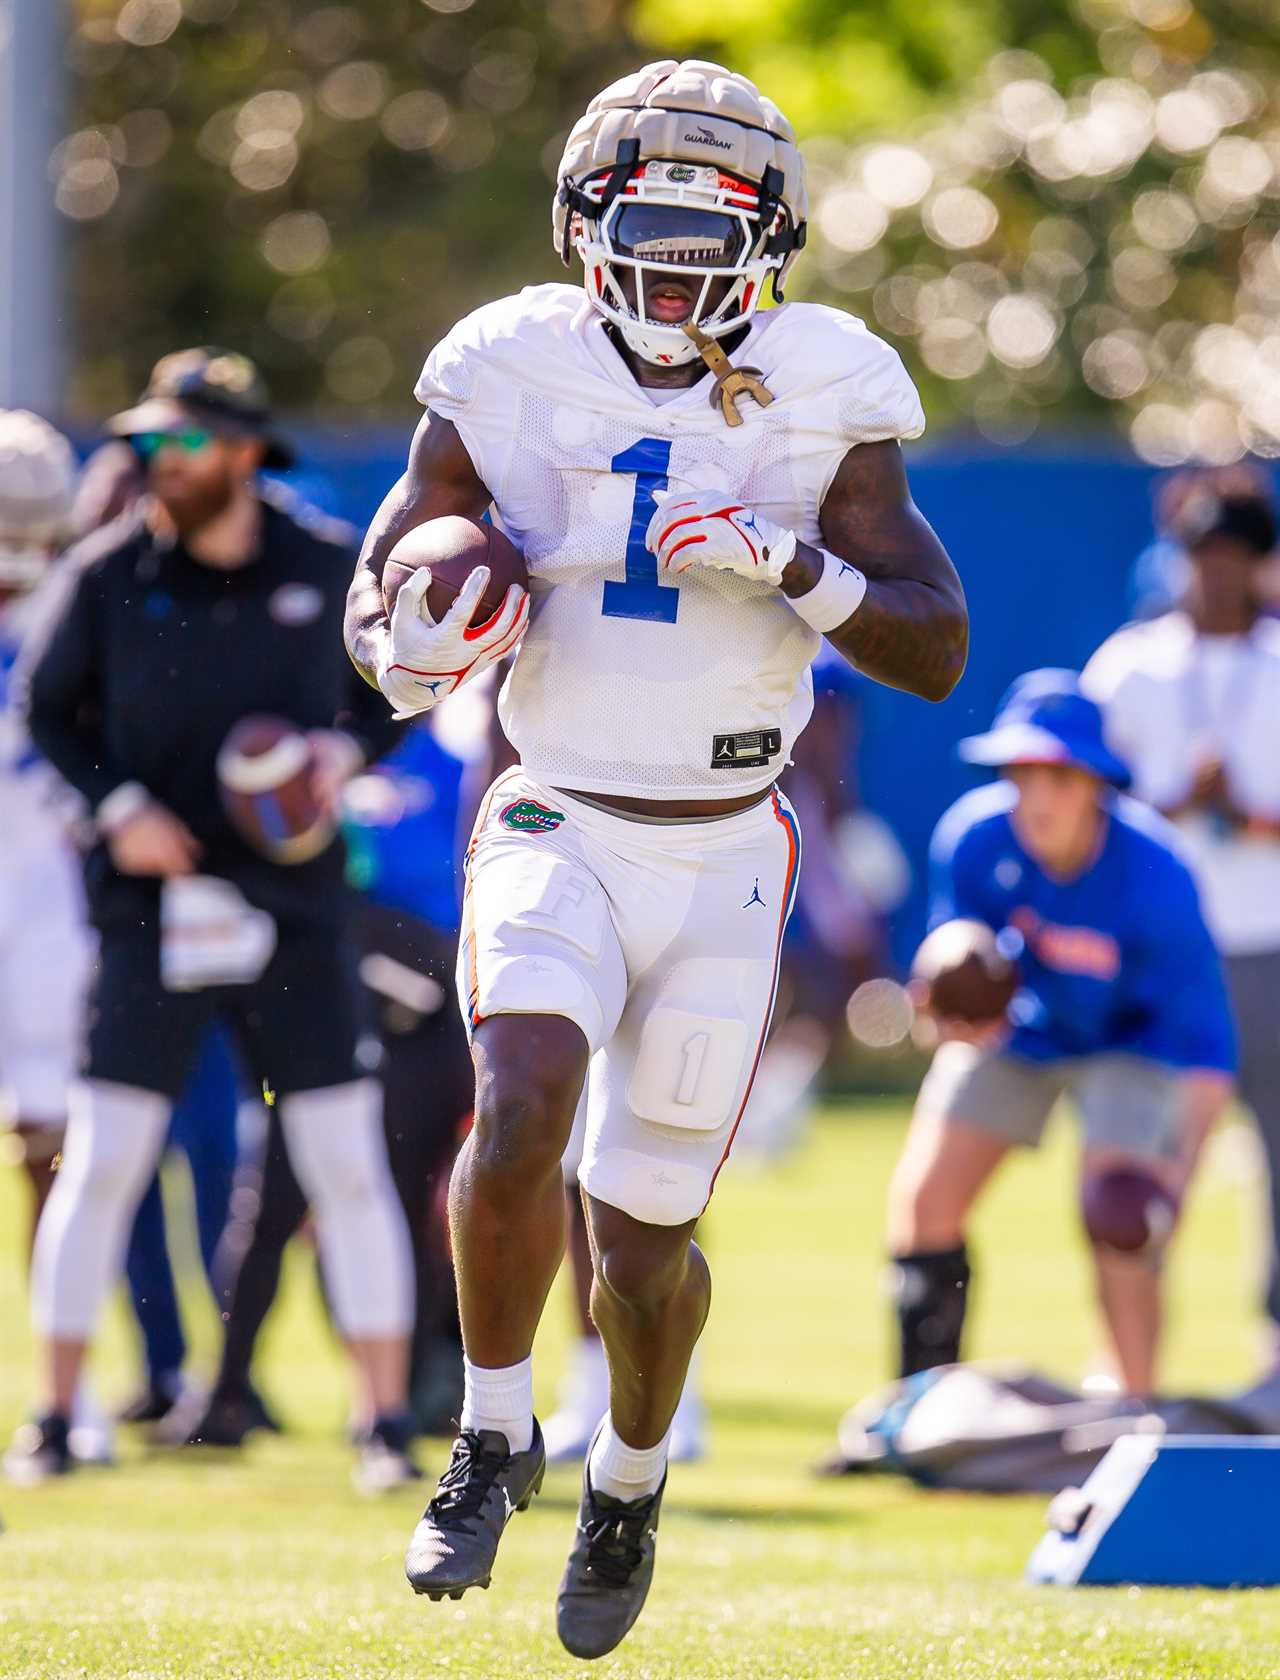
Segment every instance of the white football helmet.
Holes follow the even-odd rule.
[[[711,338],[722,338],[750,321],[770,274],[779,300],[786,273],[805,240],[807,203],[803,161],[787,119],[749,80],[712,63],[668,60],[647,66],[599,93],[569,136],[559,170],[552,224],[557,247],[566,265],[575,247],[584,264],[588,297],[636,355],[663,366],[690,362],[700,354],[682,325],[689,319]],[[665,280],[675,295],[664,304],[660,295]]]
[[[69,440],[38,416],[26,410],[0,410],[0,590],[29,590],[41,580],[54,555],[70,535],[77,468]]]

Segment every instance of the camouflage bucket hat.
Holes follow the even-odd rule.
[[[207,423],[211,429],[227,435],[250,435],[262,438],[267,445],[263,466],[285,468],[294,462],[294,452],[273,427],[268,390],[255,364],[239,353],[208,346],[170,353],[155,365],[139,403],[108,421],[108,430],[123,438],[146,432],[170,430],[196,419]]]

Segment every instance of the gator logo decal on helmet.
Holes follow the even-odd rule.
[[[553,810],[532,799],[521,799],[506,806],[500,813],[499,820],[506,827],[520,833],[541,833],[553,831],[566,820],[564,814]]]
[[[685,329],[696,326],[705,340],[727,339],[750,321],[771,277],[775,301],[781,301],[789,270],[805,241],[807,216],[805,170],[792,127],[777,106],[747,78],[708,61],[662,59],[625,76],[597,95],[569,134],[559,166],[552,218],[556,249],[567,266],[576,250],[588,278],[588,300],[635,357],[665,366],[691,364],[707,352]],[[690,314],[682,324],[650,309],[650,287],[675,273],[690,296]],[[737,411],[722,404],[720,388],[715,398],[730,426]]]

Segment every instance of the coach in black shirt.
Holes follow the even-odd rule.
[[[162,360],[140,405],[112,422],[145,463],[148,493],[136,511],[86,541],[69,562],[68,594],[28,677],[29,724],[34,741],[94,812],[98,838],[86,865],[91,913],[102,937],[99,974],[90,1015],[87,1073],[75,1096],[63,1165],[38,1234],[33,1274],[36,1321],[49,1340],[48,1409],[29,1437],[33,1470],[64,1467],[66,1423],[80,1365],[104,1292],[118,1273],[128,1224],[162,1148],[170,1112],[210,1018],[226,1017],[237,1030],[250,1068],[276,1096],[294,1167],[313,1205],[334,1312],[366,1381],[375,1425],[366,1456],[403,1457],[404,1339],[411,1317],[407,1231],[386,1168],[372,1041],[363,1035],[339,839],[308,861],[285,866],[254,850],[226,818],[215,763],[230,728],[248,714],[276,714],[309,733],[316,756],[315,788],[334,807],[345,777],[392,744],[398,732],[382,699],[356,676],[344,653],[341,624],[353,557],[337,528],[258,483],[257,468],[288,459],[270,424],[264,388],[251,362],[227,351],[192,350]]]

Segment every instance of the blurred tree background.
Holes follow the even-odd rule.
[[[1280,45],[1274,0],[366,0],[347,6],[296,0],[77,0],[71,41],[76,124],[50,163],[60,208],[74,226],[80,352],[76,407],[95,414],[130,395],[155,356],[178,343],[214,339],[259,357],[286,407],[364,417],[403,410],[425,346],[469,306],[525,283],[563,276],[549,241],[549,189],[563,136],[592,93],[625,69],[654,56],[709,56],[751,74],[793,117],[808,156],[814,189],[813,238],[792,293],[849,307],[898,345],[923,387],[932,425],[963,424],[998,442],[1020,442],[1045,425],[1117,424],[1151,462],[1280,454]]]
[[[156,357],[176,345],[209,341],[242,348],[261,362],[280,404],[295,411],[406,412],[425,349],[463,312],[491,296],[565,273],[551,247],[549,182],[565,133],[592,94],[636,60],[619,0],[358,0],[358,4],[318,4],[311,0],[75,0],[71,45],[76,126],[51,160],[58,206],[71,221],[79,346],[75,408],[93,416],[130,397]]]

